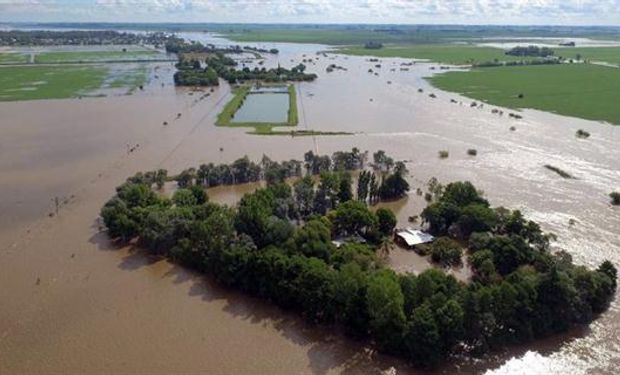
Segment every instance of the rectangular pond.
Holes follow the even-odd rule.
[[[258,91],[250,92],[246,97],[244,102],[235,114],[232,123],[287,123],[288,119],[289,103],[289,93],[280,89],[279,91],[272,90]]]

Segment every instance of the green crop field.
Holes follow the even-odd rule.
[[[527,58],[505,55],[504,50],[498,48],[469,45],[449,44],[428,44],[424,45],[387,45],[380,49],[367,49],[362,46],[348,47],[339,48],[337,52],[350,55],[385,57],[394,57],[424,59],[442,63],[460,65],[493,61],[496,59],[500,61],[519,61]]]
[[[65,98],[76,97],[100,88],[108,73],[108,68],[101,66],[64,66],[60,67],[21,66],[17,67],[0,67],[0,101],[8,101]]]
[[[21,64],[28,63],[30,57],[26,54],[9,52],[7,53],[0,53],[0,64]]]
[[[457,92],[474,99],[511,108],[532,108],[586,119],[604,121],[620,125],[620,108],[618,104],[618,89],[620,85],[620,69],[588,64],[564,64],[560,65],[552,65],[482,68],[464,72],[451,72],[437,75],[429,79],[436,87],[449,91]],[[518,94],[523,94],[523,98],[518,98]]]
[[[604,62],[612,64],[620,64],[620,47],[583,47],[577,48],[568,47],[564,48],[556,48],[554,51],[556,56],[561,56],[567,59],[575,59],[577,55],[580,55],[581,59]]]
[[[166,56],[156,51],[149,50],[133,51],[130,50],[126,52],[118,51],[83,51],[61,52],[45,52],[35,55],[35,63],[69,63],[92,62],[136,61],[163,59],[167,57]]]

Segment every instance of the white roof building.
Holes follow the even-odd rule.
[[[435,238],[431,235],[420,230],[416,230],[411,228],[406,229],[397,231],[396,236],[400,237],[409,247],[421,244],[426,243],[432,242]]]

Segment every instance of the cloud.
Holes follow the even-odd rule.
[[[289,23],[302,22],[325,23],[464,23],[473,24],[504,23],[531,24],[535,23],[558,24],[620,24],[620,0],[128,0],[127,0],[0,0],[0,21],[58,21],[181,22],[276,22]]]

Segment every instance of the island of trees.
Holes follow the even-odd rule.
[[[546,47],[540,47],[531,45],[526,47],[522,46],[518,46],[506,51],[506,55],[528,57],[549,57],[554,55],[553,49]]]
[[[202,86],[200,85],[212,86],[218,84],[218,76],[232,84],[242,83],[246,81],[283,82],[290,81],[312,81],[316,79],[318,75],[311,73],[305,73],[306,65],[300,64],[290,69],[280,67],[268,69],[257,67],[253,69],[246,67],[240,70],[236,69],[237,62],[231,58],[220,52],[210,55],[204,61],[204,67],[201,61],[194,59],[188,59],[182,58],[176,66],[178,70],[174,76],[175,84],[181,86]]]
[[[439,269],[431,269],[418,275],[397,273],[385,266],[377,251],[391,236],[396,223],[395,215],[387,209],[371,210],[372,196],[402,196],[407,190],[404,166],[378,151],[367,164],[367,154],[354,150],[321,157],[308,151],[303,162],[293,161],[278,163],[264,157],[259,165],[243,158],[228,166],[208,164],[184,171],[175,177],[178,188],[170,199],[156,192],[169,179],[165,170],[138,174],[117,188],[116,195],[102,207],[101,215],[111,237],[120,241],[135,241],[152,255],[164,257],[208,275],[221,283],[298,312],[310,322],[339,325],[352,337],[369,340],[381,351],[403,357],[420,366],[431,367],[453,354],[478,354],[507,344],[520,343],[564,331],[578,324],[587,324],[606,309],[616,290],[616,268],[607,260],[594,270],[574,265],[566,252],[552,253],[549,249],[550,236],[543,233],[537,224],[524,218],[520,212],[493,207],[470,182],[434,184],[428,206],[422,214],[425,224],[448,254],[455,244],[464,244],[474,272],[473,280],[463,284]],[[265,180],[266,186],[244,196],[234,208],[210,202],[205,186]],[[331,242],[335,237],[362,237],[366,243],[346,242],[338,248]],[[357,192],[353,193],[350,171],[359,169]],[[292,187],[285,179],[292,176],[297,177]],[[372,183],[373,176],[379,176],[381,183]],[[318,187],[314,176],[320,174]]]

